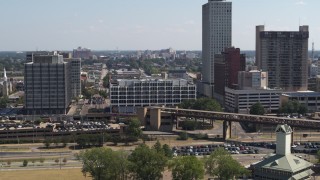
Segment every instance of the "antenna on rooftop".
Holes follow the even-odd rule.
[[[314,42],[312,42],[312,53],[311,56],[313,62],[314,59]]]

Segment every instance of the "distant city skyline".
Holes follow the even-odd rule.
[[[45,1],[31,0],[25,1],[12,0],[0,2],[1,9],[0,14],[0,51],[24,51],[47,50],[71,50],[80,46],[96,50],[154,50],[172,47],[178,50],[202,50],[202,5],[208,2],[208,0],[185,0],[175,1],[163,0],[159,1],[133,0],[116,1],[112,0],[98,0],[94,1],[84,0],[67,0]],[[243,50],[255,50],[255,25],[265,25],[266,30],[297,31],[300,25],[308,25],[310,30],[309,47],[310,51],[312,42],[315,42],[315,49],[320,50],[320,25],[317,21],[317,9],[320,5],[320,1],[314,0],[233,0],[232,15],[232,45]]]

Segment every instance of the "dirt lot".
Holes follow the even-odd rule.
[[[82,173],[80,168],[76,168],[74,169],[61,169],[63,170],[57,169],[36,170],[25,170],[5,171],[0,171],[0,175],[1,179],[6,180],[22,180],[20,179],[27,180],[36,180],[34,179],[43,180],[89,180],[92,178],[88,177],[84,177]]]

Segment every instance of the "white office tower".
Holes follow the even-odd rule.
[[[224,0],[209,0],[208,3],[204,4],[202,8],[202,83],[203,87],[200,89],[201,93],[211,98],[213,93],[214,79],[214,55],[219,54],[223,51],[225,47],[231,47],[232,43],[232,2],[228,2]]]

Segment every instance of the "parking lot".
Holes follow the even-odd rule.
[[[223,148],[229,152],[231,154],[264,154],[275,153],[276,145],[276,143],[272,142],[253,142],[249,143],[233,142],[229,142],[231,143],[217,144],[196,145],[180,146],[176,146],[172,148],[172,150],[174,154],[174,156],[184,156],[193,155],[198,156],[209,155],[217,148]],[[320,149],[320,142],[304,142],[300,143],[292,144],[291,153],[316,154]]]
[[[223,148],[229,152],[231,154],[259,154],[260,150],[260,149],[256,147],[248,146],[245,144],[232,144],[226,143],[224,144],[217,144],[201,145],[185,146],[173,147],[172,149],[174,156],[186,156],[193,155],[197,156],[210,155],[215,149],[219,148]]]

